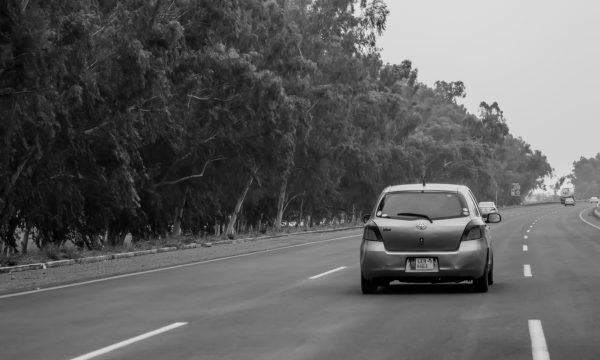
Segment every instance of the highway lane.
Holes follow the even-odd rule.
[[[575,208],[552,205],[503,210],[503,222],[492,226],[496,259],[495,282],[488,294],[472,293],[469,284],[413,285],[400,283],[372,296],[360,295],[358,257],[359,231],[330,234],[330,238],[343,238],[322,243],[251,255],[41,293],[0,299],[0,317],[3,323],[0,344],[3,359],[71,359],[175,323],[186,324],[100,355],[94,359],[362,359],[366,358],[391,359],[533,359],[530,320],[539,320],[549,355],[552,359],[597,358],[600,348],[595,344],[600,332],[597,301],[600,287],[600,231],[582,222],[578,214],[588,205],[578,204]],[[524,265],[530,265],[532,277],[524,277]]]
[[[600,347],[596,339],[600,338],[600,305],[598,301],[600,297],[600,231],[590,226],[584,226],[576,214],[581,213],[581,207],[564,209],[558,213],[567,216],[556,216],[540,223],[540,231],[532,237],[530,243],[531,253],[529,257],[532,266],[535,270],[534,277],[537,293],[535,306],[531,306],[539,318],[545,318],[544,325],[547,333],[546,338],[551,347],[551,352],[554,358],[559,359],[577,358],[582,359],[597,359],[600,355]],[[545,228],[555,230],[549,233]]]

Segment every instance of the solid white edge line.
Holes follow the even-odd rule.
[[[524,276],[527,277],[532,277],[531,266],[529,264],[525,264],[523,270]]]
[[[13,297],[44,292],[100,282],[146,274],[168,270],[194,266],[209,263],[238,258],[249,256],[257,254],[273,252],[292,248],[305,246],[333,241],[362,236],[362,234],[354,235],[316,241],[279,247],[275,248],[256,251],[246,253],[223,257],[211,259],[190,263],[143,271],[136,272],[108,277],[63,285],[50,287],[4,295],[0,295],[0,300]]]
[[[343,266],[336,268],[320,274],[313,276],[308,279],[312,280],[317,279],[319,278],[335,272],[342,270],[346,268],[346,266]]]
[[[533,360],[550,360],[549,352],[547,346],[541,322],[542,321],[534,319],[535,320],[528,320],[529,329],[531,342],[532,354]]]
[[[528,251],[528,245],[523,245],[523,251],[526,252]]]
[[[103,348],[71,359],[72,360],[87,360],[105,354],[132,344],[139,341],[144,340],[157,335],[174,329],[188,324],[185,322],[177,322],[172,324],[150,332],[137,336],[109,346]]]
[[[599,230],[600,230],[600,227],[589,222],[584,219],[582,215],[584,211],[588,209],[588,208],[584,209],[579,213],[579,215],[580,219],[585,223]]]

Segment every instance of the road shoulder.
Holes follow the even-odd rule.
[[[360,227],[326,232],[293,234],[281,237],[226,242],[209,247],[198,247],[167,252],[147,254],[143,256],[122,257],[87,263],[76,263],[66,266],[41,268],[32,270],[0,274],[0,295],[24,291],[28,291],[63,285],[81,281],[85,281],[162,268],[249,253],[309,243],[334,238],[341,238],[353,235],[360,236]],[[351,242],[353,238],[348,238]]]

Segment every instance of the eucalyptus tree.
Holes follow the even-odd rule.
[[[52,3],[40,1],[7,1],[2,4],[2,69],[0,76],[3,145],[1,170],[4,179],[0,214],[5,240],[9,246],[14,246],[15,221],[23,222],[22,227],[36,227],[36,241],[42,245],[49,243],[62,244],[74,228],[84,228],[92,225],[93,221],[86,221],[85,186],[99,190],[108,183],[95,163],[89,160],[93,151],[101,151],[102,146],[92,146],[87,139],[96,130],[92,120],[101,117],[95,107],[99,104],[97,82],[92,65],[94,56],[92,30],[97,24],[93,7],[87,2]]]
[[[575,189],[575,195],[579,198],[588,198],[593,196],[600,197],[600,152],[596,156],[588,158],[582,157],[578,160],[573,162],[573,170],[571,176],[571,182]]]
[[[105,242],[118,245],[129,231],[136,239],[192,231],[217,231],[225,224],[230,235],[243,223],[280,225],[287,213],[312,215],[312,219],[359,211],[370,206],[371,199],[386,184],[421,180],[424,174],[433,179],[474,184],[480,193],[489,194],[490,184],[520,181],[524,190],[533,187],[549,170],[545,157],[511,135],[498,103],[482,103],[480,117],[470,114],[456,102],[466,91],[463,82],[436,82],[434,89],[419,83],[411,62],[382,65],[375,39],[384,30],[388,11],[382,0],[235,0],[213,1],[121,0],[90,2],[81,0],[64,2],[6,0],[0,6],[0,228],[4,248],[14,252],[18,229],[30,230],[39,246],[71,241],[93,249]]]
[[[357,148],[353,148],[360,129],[353,124],[358,102],[367,97],[375,85],[377,74],[381,65],[375,45],[376,36],[383,31],[388,10],[382,1],[353,1],[348,0],[339,2],[321,1],[299,1],[300,8],[307,9],[305,15],[300,17],[302,40],[302,56],[316,63],[317,71],[311,78],[311,95],[306,97],[310,100],[308,133],[303,131],[305,140],[296,151],[297,170],[301,177],[294,180],[294,194],[306,194],[307,189],[302,189],[302,184],[314,184],[309,195],[303,195],[304,202],[300,202],[310,211],[326,214],[334,213],[345,207],[344,194],[339,187],[343,177],[348,178],[349,170],[345,168],[358,157]]]

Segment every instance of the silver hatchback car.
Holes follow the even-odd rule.
[[[378,286],[388,286],[391,281],[431,283],[473,281],[474,291],[487,293],[489,285],[493,283],[493,270],[494,266],[492,244],[488,223],[497,223],[501,221],[501,215],[493,211],[484,219],[481,214],[475,197],[469,188],[461,185],[439,184],[413,184],[391,186],[383,190],[372,213],[364,216],[365,225],[360,250],[361,280],[361,289],[364,294],[376,293]]]

